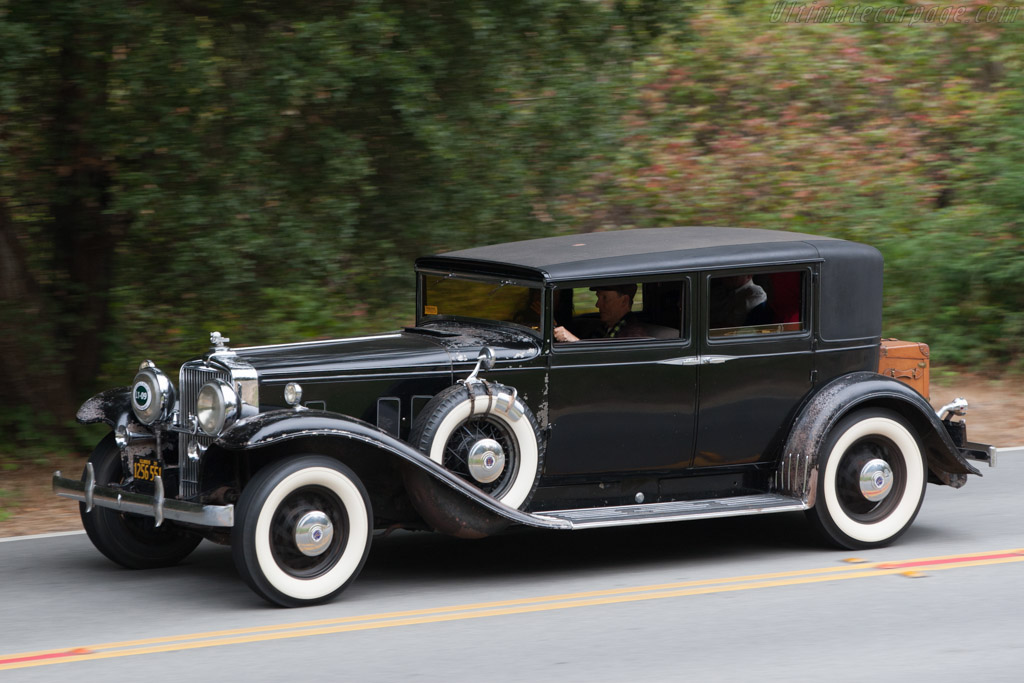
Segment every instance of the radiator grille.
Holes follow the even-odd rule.
[[[231,375],[228,371],[203,365],[199,360],[182,365],[179,378],[179,396],[180,424],[186,428],[190,426],[196,414],[198,392],[204,384],[215,379],[221,379],[231,384]],[[179,440],[179,474],[180,478],[179,493],[181,498],[192,498],[198,494],[199,469],[199,461],[188,457],[188,447],[190,442],[196,442],[203,450],[215,441],[215,437],[207,436],[200,431],[193,435],[183,435]]]

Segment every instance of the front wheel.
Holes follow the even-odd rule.
[[[806,512],[812,524],[830,543],[846,549],[865,549],[888,545],[908,529],[921,507],[927,480],[927,469],[921,448],[912,428],[898,414],[884,410],[863,410],[847,416],[831,431],[819,455],[818,474],[815,506]]]
[[[83,526],[90,540],[98,550],[115,563],[130,569],[144,569],[164,567],[175,565],[190,554],[202,540],[201,536],[178,527],[172,522],[166,522],[157,528],[154,518],[120,512],[109,508],[97,507],[87,513],[85,503],[80,503],[79,508]],[[93,465],[96,482],[102,484],[120,484],[123,480],[123,469],[120,451],[111,434],[102,440],[87,460]]]
[[[232,551],[234,562],[240,574],[257,594],[274,604],[289,607],[317,604],[329,600],[341,592],[359,573],[368,555],[373,527],[371,504],[365,489],[357,476],[350,468],[328,457],[308,455],[277,462],[259,471],[244,489],[236,508],[236,522],[232,532]]]

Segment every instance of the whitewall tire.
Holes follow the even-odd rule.
[[[540,472],[542,460],[539,432],[536,421],[529,409],[509,387],[493,384],[489,392],[478,386],[455,385],[438,394],[424,408],[422,417],[418,418],[410,438],[411,443],[433,460],[506,505],[515,508],[522,508],[531,498]]]
[[[257,593],[272,603],[284,606],[299,606],[325,602],[344,590],[359,573],[368,555],[373,527],[372,508],[364,486],[351,468],[328,457],[309,455],[291,458],[268,466],[258,472],[244,489],[237,505],[235,526],[232,531],[232,554],[239,573]]]
[[[911,426],[897,413],[880,409],[859,411],[844,418],[834,427],[819,453],[817,486],[815,505],[807,512],[812,523],[827,540],[843,548],[862,549],[887,545],[904,533],[914,520],[921,506],[927,481],[927,465],[919,442]]]

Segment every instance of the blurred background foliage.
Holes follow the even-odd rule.
[[[773,2],[730,0],[493,0],[206,1],[0,0],[0,375],[0,441],[10,453],[65,446],[77,436],[70,420],[81,400],[100,389],[129,381],[139,360],[149,357],[167,369],[203,351],[214,328],[245,345],[384,330],[412,321],[412,259],[419,254],[557,233],[688,224],[713,224],[792,229],[859,240],[878,246],[886,256],[886,334],[929,341],[935,362],[990,372],[1024,370],[1024,16],[1010,22],[972,22],[984,5],[965,1],[966,21],[945,23],[789,23],[772,21]]]

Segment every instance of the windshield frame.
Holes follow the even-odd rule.
[[[417,279],[416,302],[416,327],[439,321],[455,321],[507,326],[524,331],[539,338],[543,338],[546,324],[548,306],[546,284],[543,280],[496,274],[485,274],[448,269],[422,268],[416,271]],[[539,329],[511,321],[480,317],[438,314],[425,314],[427,277],[441,277],[450,280],[489,284],[496,287],[511,286],[537,290],[540,295]]]

